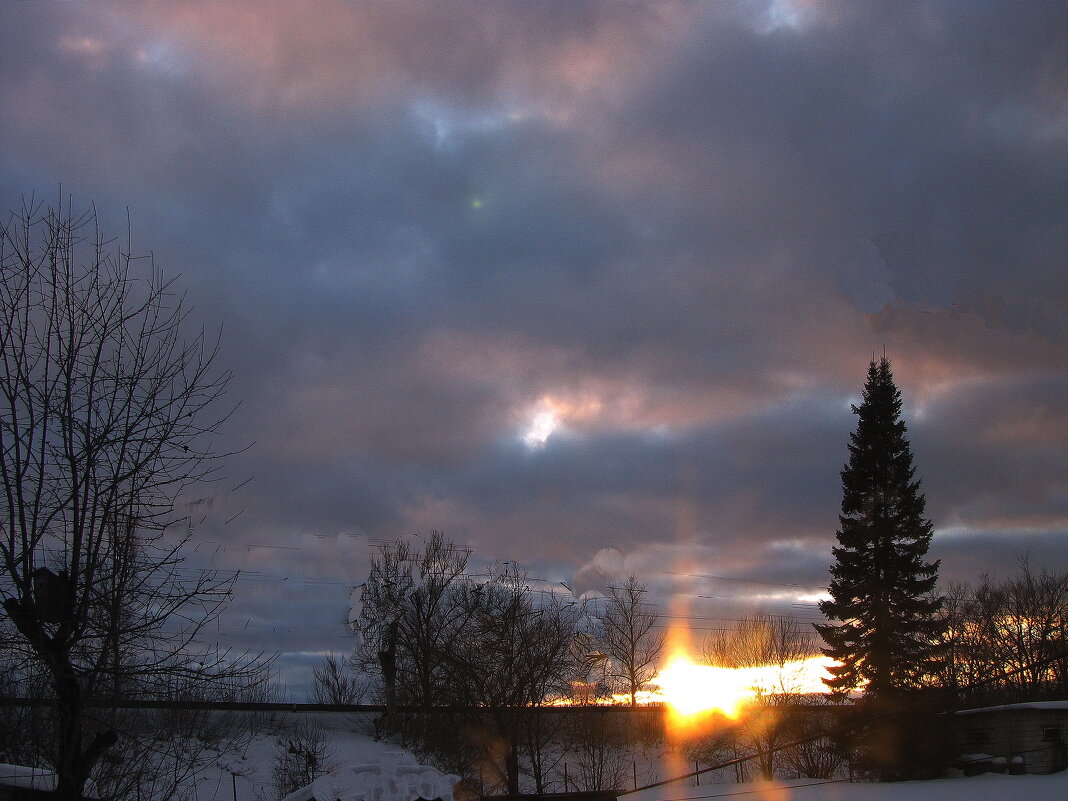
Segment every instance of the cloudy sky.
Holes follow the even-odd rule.
[[[1017,557],[1068,570],[1068,17],[1065,3],[744,1],[707,3],[457,2],[3,3],[0,8],[0,206],[13,209],[27,195],[95,203],[106,230],[122,235],[128,208],[135,248],[181,279],[199,324],[224,331],[221,363],[235,372],[230,396],[242,404],[227,429],[227,443],[252,446],[228,462],[228,478],[198,505],[197,558],[244,571],[233,608],[215,632],[221,643],[279,649],[292,688],[315,653],[350,647],[342,632],[349,588],[363,573],[368,543],[441,529],[485,560],[519,560],[536,576],[588,591],[633,571],[659,594],[688,593],[697,628],[712,628],[754,606],[814,618],[813,597],[826,582],[852,414],[873,351],[892,359],[946,581],[1012,573]]]

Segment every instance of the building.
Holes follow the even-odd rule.
[[[954,743],[961,757],[958,762],[968,773],[970,768],[977,772],[1008,769],[1020,772],[1039,774],[1052,773],[1068,767],[1068,751],[1065,736],[1068,725],[1068,701],[1043,701],[1011,704],[958,711],[954,716],[953,727]]]

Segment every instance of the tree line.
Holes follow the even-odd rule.
[[[515,711],[566,699],[590,700],[623,691],[634,705],[638,690],[654,675],[665,637],[656,611],[646,600],[647,589],[634,576],[610,590],[598,611],[581,599],[538,585],[515,563],[498,564],[479,577],[469,573],[471,552],[433,531],[417,553],[407,541],[384,545],[371,559],[369,575],[362,589],[360,610],[352,624],[359,643],[351,661],[360,675],[373,684],[388,710],[380,723],[383,731],[415,738],[404,726],[404,718],[394,712],[399,707],[451,706],[478,710],[479,726],[500,753],[500,771],[509,792],[518,793],[521,751],[536,784],[542,784],[548,731],[539,730],[532,717]],[[331,702],[353,701],[363,687],[329,658],[317,673],[318,699]],[[470,756],[485,761],[486,753]]]
[[[1068,572],[1036,571],[1023,556],[1015,575],[1002,579],[984,574],[976,585],[955,582],[947,587],[941,620],[945,629],[940,642],[943,656],[933,681],[939,686],[955,690],[960,705],[967,706],[1068,698],[1068,640],[1065,629],[1068,622]]]

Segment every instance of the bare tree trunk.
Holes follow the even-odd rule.
[[[506,761],[506,765],[507,791],[509,795],[519,795],[520,790],[519,781],[519,750],[517,734],[513,725],[508,738]]]

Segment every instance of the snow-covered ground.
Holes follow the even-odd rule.
[[[808,779],[789,781],[759,782],[678,787],[671,785],[622,796],[622,801],[700,801],[717,798],[753,799],[757,801],[1065,801],[1068,797],[1068,771],[1047,776],[1014,776],[991,774],[973,777],[897,783],[851,783],[847,781],[830,782]]]
[[[1065,801],[1068,797],[1068,771],[1046,776],[1017,776],[990,774],[973,777],[948,778],[934,781],[879,784],[871,783],[828,782],[808,779],[781,782],[709,783],[704,776],[698,786],[693,778],[651,789],[620,795],[621,801],[703,801],[716,798],[756,799],[760,801]],[[362,764],[383,760],[395,760],[400,748],[394,744],[378,742],[364,732],[366,727],[347,715],[324,713],[278,716],[271,730],[256,735],[240,753],[221,754],[199,770],[183,795],[191,801],[277,801],[271,774],[277,758],[281,739],[297,717],[304,723],[325,730],[330,742],[330,759],[333,765]],[[665,767],[649,764],[638,769],[639,784],[666,778]]]
[[[297,718],[305,725],[322,729],[327,735],[329,743],[328,763],[335,766],[366,763],[389,758],[390,754],[403,751],[398,745],[378,741],[357,731],[361,726],[347,715],[332,713],[303,713],[298,715],[279,715],[274,727],[276,733],[263,732],[256,735],[242,752],[223,754],[210,765],[198,771],[188,796],[193,801],[276,801],[277,797],[272,782],[272,770],[276,762],[282,739]]]
[[[625,801],[703,801],[714,798],[747,798],[770,801],[1065,801],[1068,797],[1068,775],[1067,771],[1047,776],[1015,776],[992,774],[920,782],[876,783],[823,782],[809,779],[769,783],[708,783],[704,780],[697,786],[694,779],[621,796]],[[198,775],[195,801],[233,801],[234,786],[237,790],[237,801],[274,801],[270,778],[278,746],[277,736],[262,735],[254,739],[244,754],[226,758]],[[399,750],[397,745],[379,742],[353,729],[352,721],[343,716],[324,714],[309,717],[329,731],[337,763],[367,763]]]

